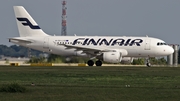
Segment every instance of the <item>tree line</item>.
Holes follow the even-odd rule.
[[[33,56],[40,56],[38,55],[43,53],[43,52],[31,49],[30,51],[28,48],[22,46],[12,45],[8,47],[9,46],[4,45],[0,45],[0,54],[1,56],[10,57],[28,57],[29,55],[29,54]]]

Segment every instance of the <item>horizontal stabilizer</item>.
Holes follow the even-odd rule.
[[[15,38],[9,38],[9,42],[18,43],[23,43],[28,44],[33,43],[33,41],[21,39]]]

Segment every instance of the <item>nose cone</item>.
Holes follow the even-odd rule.
[[[157,54],[157,56],[166,56],[170,55],[174,53],[174,49],[170,46],[165,46],[163,47],[159,47]]]
[[[169,46],[168,51],[167,49],[167,54],[170,55],[174,53],[174,49],[173,48]]]

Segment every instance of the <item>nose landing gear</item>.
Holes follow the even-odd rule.
[[[151,67],[151,64],[148,57],[146,64],[147,67]]]
[[[151,67],[151,63],[146,63],[147,68],[148,67]]]

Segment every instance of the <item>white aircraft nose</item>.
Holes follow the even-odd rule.
[[[168,50],[167,51],[167,52],[169,55],[174,53],[174,49],[173,48],[169,46]]]
[[[161,47],[157,53],[158,56],[165,56],[170,55],[174,53],[174,49],[170,46],[163,46],[165,47]]]

